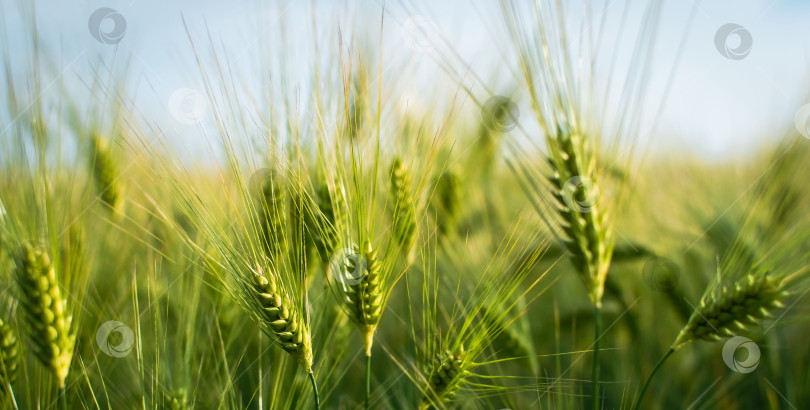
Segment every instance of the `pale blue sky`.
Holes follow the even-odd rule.
[[[285,68],[307,81],[306,61],[300,58],[314,38],[311,25],[312,9],[320,21],[316,36],[331,47],[336,43],[335,26],[339,24],[345,36],[368,34],[375,48],[381,10],[380,2],[362,1],[361,12],[349,13],[328,0],[281,1],[259,7],[255,2],[187,1],[100,1],[66,2],[37,0],[37,17],[42,39],[63,69],[63,83],[80,88],[97,62],[126,64],[136,100],[143,113],[177,134],[197,133],[196,128],[169,116],[169,101],[176,90],[186,88],[202,90],[182,18],[198,45],[208,46],[208,37],[228,49],[232,64],[240,68],[259,67],[258,55],[273,53],[286,48],[289,55]],[[796,0],[726,1],[703,1],[697,10],[692,28],[683,38],[683,26],[694,4],[690,1],[669,1],[659,28],[656,65],[650,80],[650,108],[661,105],[656,99],[670,79],[671,60],[682,41],[686,44],[671,84],[671,94],[650,136],[652,150],[685,150],[708,158],[751,151],[764,136],[778,137],[792,125],[795,111],[806,102],[810,44],[810,3]],[[403,94],[413,97],[409,104],[416,105],[425,88],[433,88],[435,84],[420,84],[422,71],[436,76],[436,67],[427,54],[412,51],[402,33],[402,24],[415,13],[432,19],[442,37],[477,72],[495,88],[500,90],[515,82],[502,67],[497,49],[502,46],[497,33],[499,18],[491,2],[477,2],[474,8],[466,1],[387,2],[383,45],[387,67],[405,66],[405,72],[413,73]],[[713,39],[718,28],[727,23],[738,23],[750,32],[754,42],[749,55],[741,60],[729,60],[718,53]],[[113,45],[100,43],[89,33],[88,18],[98,7],[111,7],[125,18],[127,27],[123,40]],[[19,16],[17,0],[1,0],[10,52],[16,56],[25,57],[24,37],[30,28]],[[276,36],[281,21],[292,35],[283,47]],[[618,18],[621,7],[611,6],[607,18]],[[16,69],[25,69],[25,60],[11,59]],[[653,108],[646,119],[651,122]]]

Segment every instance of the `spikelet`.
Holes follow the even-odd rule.
[[[765,275],[758,276],[750,275],[732,287],[723,286],[717,291],[706,295],[679,334],[672,346],[673,351],[694,340],[716,341],[725,336],[734,336],[733,330],[743,330],[746,326],[753,325],[759,319],[770,316],[770,311],[782,307],[782,302],[789,294],[784,288],[784,281]]]
[[[571,259],[589,294],[590,299],[595,306],[600,306],[612,254],[613,234],[609,224],[605,223],[605,214],[597,202],[588,203],[593,200],[592,184],[596,184],[594,170],[595,164],[584,139],[580,134],[559,130],[557,136],[548,137],[549,154],[548,161],[553,171],[548,178],[554,190],[553,195],[556,201],[558,214],[561,218],[561,227],[564,234],[564,242],[567,249],[571,254]],[[572,183],[575,179],[579,178],[580,183]],[[575,192],[565,192],[573,188]]]
[[[54,267],[49,257],[45,251],[33,248],[30,244],[24,244],[21,250],[16,268],[16,275],[21,293],[21,303],[28,328],[28,337],[32,351],[42,364],[54,374],[60,388],[64,387],[72,358],[76,335],[71,332],[72,317],[68,315],[66,303],[61,294]]]
[[[283,349],[295,357],[298,362],[303,365],[306,371],[311,373],[313,361],[311,338],[308,325],[298,310],[284,290],[278,286],[273,275],[265,275],[253,272],[252,281],[247,291],[255,309],[253,313],[261,325],[275,336],[276,343]]]
[[[404,165],[401,160],[397,157],[392,164],[390,175],[390,194],[393,205],[393,225],[394,237],[403,252],[409,260],[414,242],[417,228],[416,224],[414,206],[411,192],[408,169]]]
[[[93,136],[91,139],[91,154],[93,177],[98,191],[99,198],[111,209],[118,210],[122,199],[121,194],[117,180],[119,175],[118,170],[107,143],[98,136]]]
[[[434,359],[428,371],[427,385],[422,399],[421,409],[428,409],[432,403],[438,403],[449,404],[454,398],[461,385],[468,376],[470,372],[465,368],[468,366],[467,355],[462,347],[455,352],[448,350],[438,353]]]
[[[350,318],[359,328],[364,338],[366,354],[370,356],[373,342],[373,335],[382,314],[383,292],[381,284],[381,264],[370,241],[366,240],[361,251],[347,257],[342,267],[342,284],[345,295],[344,302]]]
[[[16,379],[19,363],[19,354],[20,348],[16,332],[11,325],[0,319],[0,367],[0,391],[5,390],[6,386],[14,382]]]

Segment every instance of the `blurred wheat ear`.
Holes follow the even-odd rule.
[[[258,208],[260,212],[259,217],[259,221],[262,237],[262,244],[268,258],[272,261],[278,261],[285,246],[284,235],[286,218],[287,214],[286,209],[286,196],[284,190],[284,183],[278,176],[272,174],[265,177],[261,184],[261,190],[260,203]]]
[[[176,393],[172,393],[164,391],[161,394],[162,408],[165,410],[185,410],[189,408],[187,401],[186,394],[185,390],[180,389]]]
[[[454,239],[458,230],[458,223],[462,209],[462,191],[461,187],[462,181],[461,177],[455,172],[451,170],[446,170],[437,177],[434,182],[436,199],[430,202],[435,209],[437,228],[440,237],[450,240]]]
[[[326,265],[339,244],[339,235],[343,230],[346,224],[346,201],[342,187],[338,180],[331,186],[325,182],[321,183],[315,191],[314,200],[315,211],[305,214],[310,217],[309,225],[316,250],[322,264]]]
[[[413,200],[411,192],[410,179],[410,173],[399,157],[396,157],[392,165],[390,175],[390,194],[393,205],[393,225],[394,237],[400,247],[402,252],[410,262],[411,258],[412,250],[416,235],[416,220]]]
[[[2,382],[2,386],[0,386],[0,391],[5,391],[7,387],[11,385],[16,380],[19,363],[19,358],[20,348],[16,332],[10,324],[0,319],[0,366],[2,366],[0,376],[0,382]]]
[[[91,137],[91,145],[92,175],[95,182],[99,197],[104,204],[111,210],[119,210],[122,203],[122,194],[119,181],[117,181],[119,176],[118,169],[108,144],[100,137],[96,135]]]
[[[53,373],[60,388],[64,388],[73,354],[75,335],[71,331],[72,317],[68,315],[67,304],[61,293],[54,266],[46,251],[34,247],[27,243],[22,246],[17,262],[17,279],[21,293],[20,298],[28,329],[28,339],[35,355],[45,367]]]

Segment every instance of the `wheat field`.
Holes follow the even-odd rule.
[[[670,87],[689,61],[690,37],[713,8],[672,6],[673,2],[622,2],[612,10],[602,2],[512,1],[471,3],[486,26],[462,31],[431,19],[429,3],[234,4],[235,13],[204,21],[188,10],[172,16],[178,36],[164,42],[177,54],[157,64],[132,43],[159,28],[163,14],[137,16],[137,5],[85,5],[64,15],[67,22],[78,14],[83,36],[52,39],[58,6],[7,0],[0,6],[2,75],[0,171],[0,403],[7,409],[796,409],[810,408],[810,360],[808,314],[810,247],[810,129],[810,109],[800,104],[790,113],[761,112],[777,125],[759,130],[755,148],[739,153],[701,155],[666,144],[690,128],[664,128]],[[711,38],[702,40],[721,64],[751,63],[764,32],[711,21]],[[479,56],[459,33],[486,33],[498,51]],[[187,85],[175,89],[168,71],[139,68],[148,60],[156,67],[180,67]],[[229,36],[243,29],[254,34],[247,43],[233,43]],[[91,43],[72,60],[75,46]]]

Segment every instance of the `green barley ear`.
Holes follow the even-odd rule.
[[[378,259],[376,250],[374,250],[370,241],[366,239],[362,249],[353,254],[348,256],[343,264],[340,280],[345,295],[344,302],[350,318],[359,328],[363,336],[366,355],[370,357],[373,340],[373,335],[382,314],[383,292],[381,284],[381,263]]]
[[[262,326],[273,334],[278,345],[293,356],[304,367],[307,372],[312,373],[313,358],[311,338],[308,325],[298,310],[284,290],[278,286],[273,276],[254,272],[252,276],[252,282],[246,290],[250,299],[249,302],[255,303],[257,308],[254,314]]]
[[[20,348],[16,332],[11,325],[0,319],[0,367],[0,382],[2,382],[2,386],[0,386],[0,391],[4,391],[6,387],[16,380],[19,362],[19,354]]]
[[[51,259],[44,250],[37,249],[26,243],[21,249],[16,268],[16,275],[21,293],[21,304],[28,327],[28,336],[33,352],[40,362],[54,374],[60,388],[64,387],[72,359],[75,337],[71,330],[72,317],[68,315],[66,301],[62,296]]]
[[[393,205],[393,227],[394,237],[407,259],[410,259],[411,251],[414,243],[417,228],[416,224],[413,198],[411,192],[409,172],[398,156],[393,163],[390,174],[390,194]]]
[[[185,389],[179,389],[177,392],[173,393],[166,391],[162,391],[162,410],[184,410],[190,408],[187,401],[187,395]]]
[[[91,139],[91,154],[93,177],[98,191],[99,198],[111,209],[118,210],[122,200],[119,185],[117,181],[119,175],[117,166],[107,143],[95,134]]]
[[[435,200],[431,201],[435,209],[437,222],[437,227],[441,237],[450,237],[454,236],[457,230],[458,221],[461,211],[461,179],[455,172],[448,170],[440,175],[435,181]]]
[[[547,138],[549,153],[548,159],[552,172],[548,179],[554,190],[552,195],[556,201],[556,210],[562,221],[561,227],[565,246],[571,254],[571,259],[595,306],[600,307],[606,279],[611,260],[613,244],[613,234],[610,225],[605,222],[606,213],[598,203],[598,186],[596,182],[595,161],[585,138],[578,134],[558,128],[557,135]]]
[[[347,218],[346,211],[347,207],[345,195],[342,186],[338,180],[331,189],[328,183],[321,183],[315,191],[314,200],[314,204],[317,209],[315,212],[308,213],[314,220],[310,223],[312,236],[317,251],[322,263],[327,263],[339,244],[339,236],[345,227]]]
[[[782,301],[790,294],[785,289],[784,281],[767,275],[758,276],[750,275],[732,287],[723,286],[716,291],[706,295],[679,334],[671,349],[675,350],[688,343],[697,340],[716,341],[723,337],[734,336],[733,330],[743,330],[746,326],[754,324],[758,320],[770,316],[770,311],[782,307]]]
[[[437,354],[427,372],[428,376],[427,391],[424,392],[421,404],[419,409],[428,409],[434,403],[441,403],[447,405],[451,403],[455,397],[456,393],[470,374],[469,370],[472,364],[466,355],[463,346],[455,351],[446,350]]]
[[[722,286],[706,294],[667,352],[658,362],[642,386],[632,408],[639,409],[653,378],[662,365],[676,350],[695,340],[715,341],[734,335],[734,330],[742,330],[747,326],[755,324],[760,319],[771,316],[771,311],[783,306],[782,302],[790,293],[786,290],[788,281],[766,274],[759,275],[750,274],[746,277],[736,281],[733,287]]]
[[[343,108],[344,114],[343,135],[349,136],[349,141],[356,141],[363,138],[363,134],[362,129],[368,120],[369,112],[369,102],[370,95],[369,80],[371,73],[371,68],[367,60],[360,58],[359,60],[348,62],[347,70],[350,74],[344,79],[345,95],[348,105]]]
[[[72,224],[68,229],[67,235],[64,235],[60,250],[61,272],[65,273],[64,277],[81,277],[82,273],[85,269],[84,247],[86,242],[84,232],[80,224]]]

